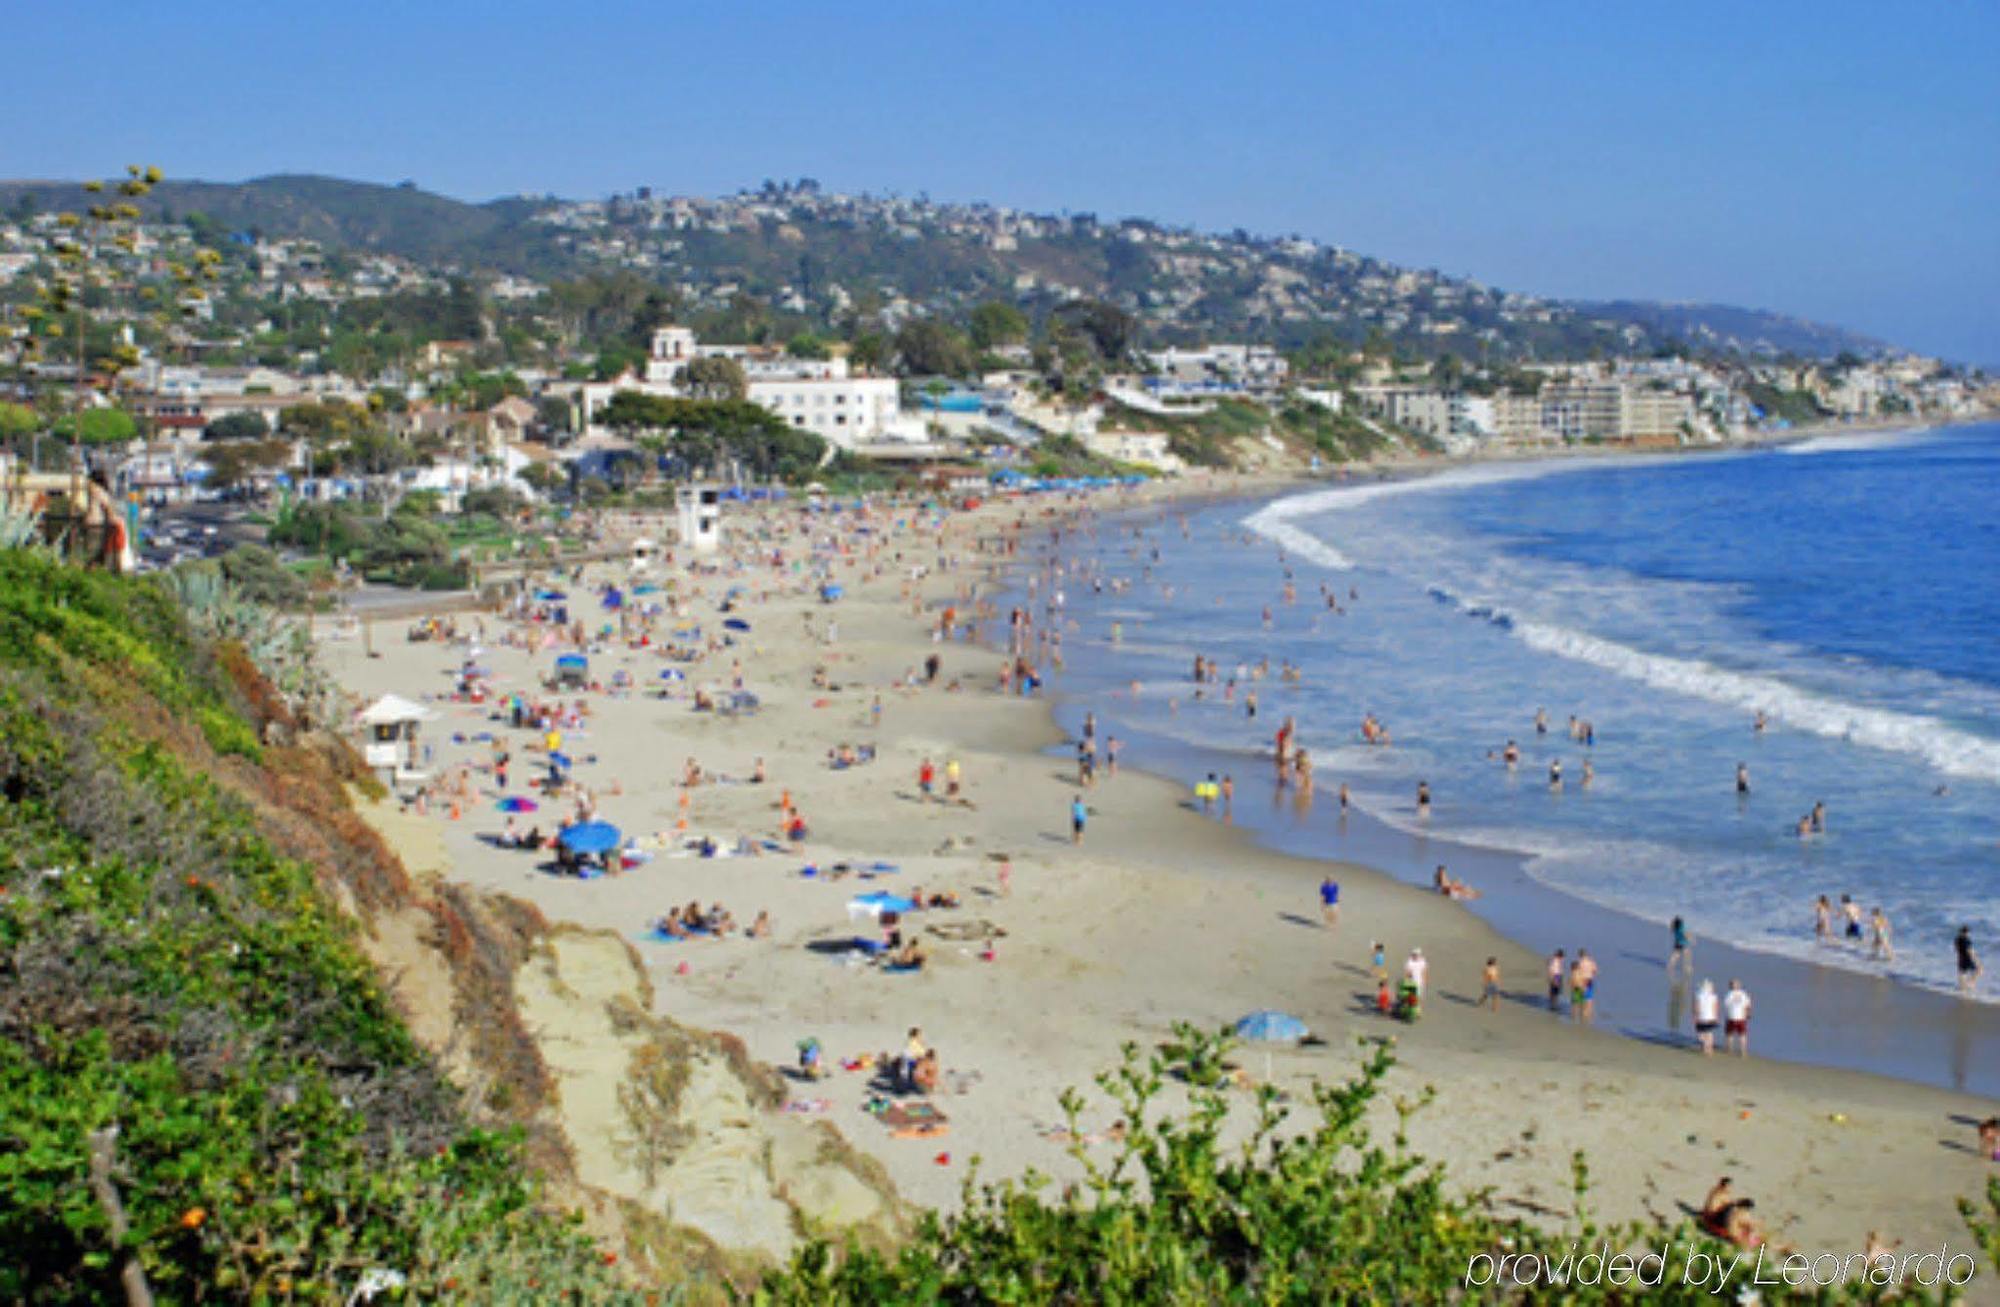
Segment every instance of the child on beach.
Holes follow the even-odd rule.
[[[1719,1020],[1720,1002],[1711,980],[1703,979],[1697,991],[1694,1004],[1694,1025],[1699,1045],[1704,1056],[1712,1056],[1714,1049],[1714,1033]]]
[[[1489,1007],[1492,1012],[1498,1013],[1500,1001],[1500,973],[1497,957],[1489,957],[1486,961],[1482,975],[1482,987],[1481,1002]]]
[[[1378,981],[1385,982],[1387,977],[1386,964],[1386,950],[1384,944],[1378,941],[1371,944],[1371,961],[1374,974]]]

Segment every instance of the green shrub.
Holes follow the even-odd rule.
[[[1388,1147],[1373,1141],[1365,1118],[1393,1061],[1379,1046],[1350,1082],[1312,1087],[1303,1130],[1289,1127],[1292,1108],[1269,1086],[1246,1097],[1221,1074],[1230,1039],[1180,1025],[1172,1042],[1147,1057],[1128,1045],[1123,1064],[1097,1081],[1125,1129],[1106,1157],[1080,1142],[1070,1148],[1083,1179],[1059,1188],[1038,1174],[983,1187],[970,1176],[958,1216],[927,1215],[910,1243],[891,1254],[814,1242],[761,1285],[759,1301],[786,1305],[935,1303],[1198,1304],[1454,1303],[1463,1301],[1714,1303],[1708,1288],[1679,1283],[1690,1252],[1718,1255],[1721,1246],[1689,1229],[1599,1228],[1584,1209],[1587,1175],[1579,1158],[1571,1228],[1554,1232],[1498,1215],[1483,1194],[1456,1195],[1441,1169],[1407,1152],[1401,1123]],[[1492,1287],[1488,1269],[1502,1257],[1579,1255],[1606,1245],[1615,1250],[1664,1250],[1660,1288],[1631,1289],[1580,1281],[1522,1289]],[[1793,1292],[1762,1285],[1764,1303],[1866,1301],[1870,1290]],[[1081,1139],[1085,1101],[1072,1092],[1062,1099],[1071,1138]],[[1186,1107],[1163,1111],[1158,1100],[1170,1079],[1186,1085]],[[1246,1137],[1232,1143],[1224,1125],[1247,1110],[1253,1119]],[[1399,1124],[1423,1105],[1398,1101]]]

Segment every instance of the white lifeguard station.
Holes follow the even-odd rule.
[[[419,751],[418,737],[420,724],[434,719],[435,713],[422,705],[392,694],[383,696],[357,715],[357,724],[365,733],[364,760],[371,769],[384,774],[389,783],[424,777]]]
[[[715,551],[720,546],[721,492],[718,487],[698,484],[680,487],[676,492],[679,538],[683,547],[692,551],[706,553]]]

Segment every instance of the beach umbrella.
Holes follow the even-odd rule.
[[[538,808],[536,802],[529,798],[522,796],[509,796],[499,800],[497,806],[502,812],[517,813],[535,812]]]
[[[658,593],[660,588],[656,585],[646,583],[634,587],[632,593],[636,595],[646,595]]]
[[[556,668],[563,670],[583,670],[587,668],[588,664],[587,658],[581,654],[570,653],[559,656],[556,661]]]
[[[1237,1036],[1246,1040],[1268,1042],[1295,1042],[1306,1037],[1310,1033],[1304,1022],[1289,1014],[1268,1010],[1248,1014],[1234,1025]]]
[[[552,590],[544,590],[536,593],[535,597],[537,601],[546,602],[559,602],[565,600],[567,596],[564,592]]]
[[[746,632],[751,631],[751,625],[743,619],[731,617],[722,622],[725,628],[733,631]]]
[[[900,914],[910,912],[915,906],[913,899],[883,891],[878,891],[858,896],[849,902],[848,908],[851,915],[870,915],[877,916],[891,912]]]
[[[660,679],[666,681],[685,681],[685,673],[678,668],[668,668],[661,671]]]
[[[573,852],[583,854],[603,853],[617,847],[622,838],[621,833],[615,826],[603,821],[587,821],[565,828],[558,833],[557,840]]]

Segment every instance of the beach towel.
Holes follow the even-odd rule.
[[[908,1103],[894,1103],[879,1113],[879,1119],[886,1125],[897,1130],[930,1126],[942,1127],[948,1123],[948,1117],[927,1100],[918,1100]]]

